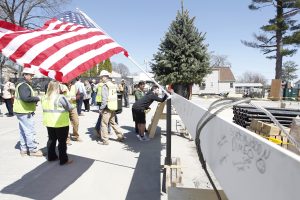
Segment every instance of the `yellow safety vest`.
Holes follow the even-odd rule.
[[[98,84],[97,89],[96,101],[97,103],[101,103],[102,101],[102,86],[105,84],[101,82],[101,83]]]
[[[62,95],[58,95],[56,98],[48,100],[45,95],[42,99],[43,117],[43,124],[47,127],[59,128],[60,127],[65,127],[69,125],[69,112],[62,107],[59,103],[60,98],[64,98],[63,97]]]
[[[104,84],[107,85],[108,89],[108,99],[107,106],[109,110],[114,111],[118,109],[118,105],[117,92],[117,86],[111,82],[110,81]]]
[[[13,105],[13,111],[16,113],[30,113],[35,111],[36,109],[36,102],[26,102],[20,99],[19,94],[19,87],[23,84],[27,84],[31,91],[31,96],[34,96],[34,92],[31,86],[25,82],[21,82],[23,83],[19,83],[16,88],[14,104]]]
[[[71,104],[74,109],[76,106],[76,101],[74,100],[70,100],[73,99],[71,98],[76,99],[76,90],[75,85],[71,85],[70,91],[66,94],[69,96],[67,96],[69,101],[70,101]]]

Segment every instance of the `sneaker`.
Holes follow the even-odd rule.
[[[104,141],[103,140],[102,145],[109,145],[109,142],[108,141]]]
[[[149,141],[150,139],[145,133],[144,135],[144,139],[145,141]]]
[[[136,135],[137,137],[140,141],[143,141],[142,137],[138,134]]]
[[[41,156],[43,156],[43,152],[40,150],[35,151],[29,152],[29,156],[43,157]]]
[[[118,137],[117,140],[117,141],[122,142],[124,142],[125,138],[123,135],[122,137]]]
[[[82,142],[82,139],[78,137],[76,138],[77,137],[73,137],[72,140],[78,142]]]
[[[20,155],[23,156],[27,156],[28,154],[28,152],[26,151],[20,150]]]
[[[140,138],[143,139],[140,141],[149,141],[149,139],[145,134],[144,136]]]

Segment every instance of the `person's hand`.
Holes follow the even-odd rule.
[[[174,93],[174,90],[171,88],[170,87],[167,91],[171,94]]]
[[[151,108],[149,108],[143,111],[147,114],[149,111],[150,113]]]

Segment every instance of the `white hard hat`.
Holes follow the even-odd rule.
[[[30,74],[35,75],[35,70],[32,68],[25,67],[22,72],[22,74]]]
[[[112,78],[112,82],[115,82],[115,80],[116,79]]]
[[[100,78],[102,76],[106,76],[110,77],[110,73],[106,70],[102,70],[100,73]]]

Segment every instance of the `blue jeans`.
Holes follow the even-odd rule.
[[[35,141],[36,132],[35,131],[34,126],[34,122],[33,115],[30,113],[26,114],[16,114],[17,118],[19,121],[19,125],[20,133],[19,131],[20,146],[20,150],[23,151],[27,151],[27,147],[30,152],[33,152],[37,150],[37,145]]]
[[[80,95],[80,98],[76,100],[77,112],[79,116],[81,113],[81,112],[83,101],[84,94],[82,92]]]
[[[91,105],[96,105],[96,94],[98,93],[94,92],[91,94],[91,96],[92,100]]]

